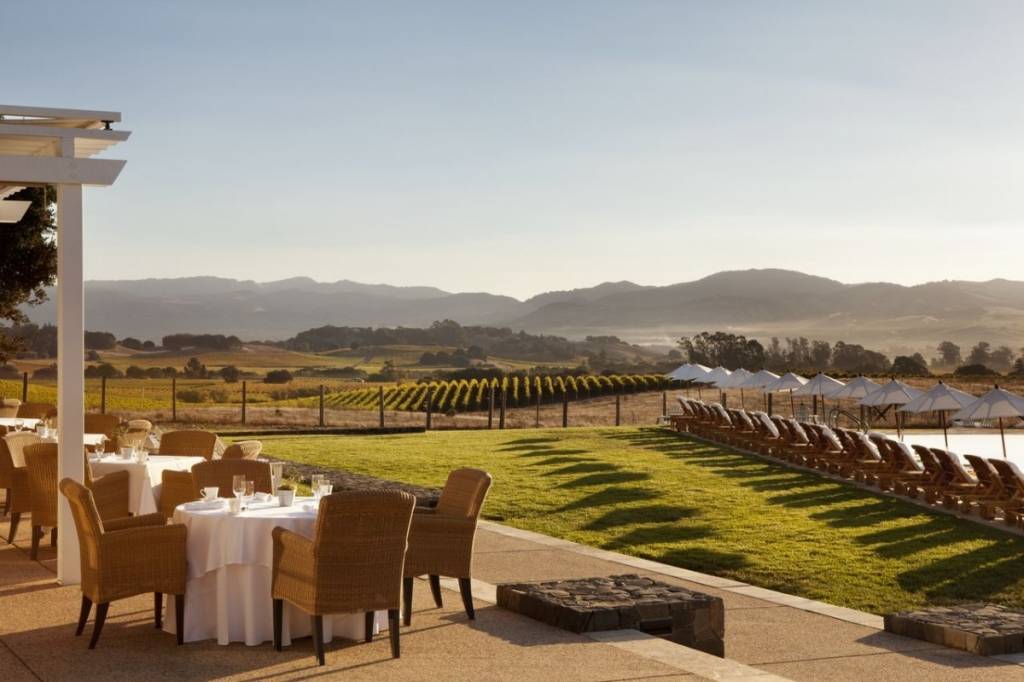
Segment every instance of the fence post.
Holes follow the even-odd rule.
[[[562,421],[562,427],[567,429],[568,423],[568,404],[569,406],[568,396],[567,392],[563,392]]]
[[[241,395],[242,399],[241,416],[241,423],[246,424],[247,399],[247,381],[243,380],[242,383],[242,391]]]
[[[384,390],[383,386],[379,386],[379,406],[379,427],[382,428],[384,427]]]
[[[767,414],[770,415],[772,414],[773,406],[773,393],[767,393]]]
[[[663,390],[662,395],[662,416],[667,415],[667,392]]]
[[[172,422],[177,422],[176,411],[176,402],[177,398],[176,393],[176,377],[172,377]]]
[[[426,399],[426,419],[425,428],[429,430],[432,426],[432,414],[433,392],[432,388],[428,387]]]
[[[493,429],[493,420],[495,401],[495,388],[493,382],[489,389],[488,421],[488,429]]]
[[[621,395],[616,394],[615,407],[615,426],[620,426],[621,422]]]
[[[23,373],[22,392],[22,403],[28,402],[28,383],[29,375],[27,371]]]
[[[107,377],[102,375],[101,380],[101,398],[100,413],[105,415],[106,411],[106,387]]]
[[[501,397],[499,419],[499,429],[505,429],[505,422],[507,402],[507,388],[503,386],[501,393]]]
[[[325,424],[325,414],[324,409],[325,391],[325,387],[322,383],[319,387],[319,426],[324,428]]]

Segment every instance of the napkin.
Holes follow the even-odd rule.
[[[258,492],[254,494],[254,499],[260,502],[265,502],[270,501],[273,497],[272,495],[267,493],[262,492]]]
[[[224,501],[219,499],[214,500],[199,500],[185,503],[183,507],[187,510],[192,511],[210,510],[222,508],[224,505]]]
[[[318,512],[318,505],[314,502],[308,502],[301,505],[302,510],[304,511],[313,513]]]

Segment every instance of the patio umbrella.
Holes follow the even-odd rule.
[[[741,402],[741,408],[744,402],[743,383],[755,374],[743,368],[738,368],[731,373],[726,379],[716,382],[716,386],[723,390],[737,388],[740,390]]]
[[[881,385],[861,375],[849,382],[843,387],[834,392],[830,397],[837,400],[842,399],[854,399],[859,400],[879,389]],[[860,404],[860,420],[862,430],[866,430],[865,407]]]
[[[845,387],[842,382],[820,372],[801,387],[797,389],[792,393],[795,395],[809,395],[814,397],[815,407],[819,397],[821,398],[822,412],[825,413],[825,398],[830,396],[839,389]]]
[[[726,379],[731,375],[731,371],[721,366],[717,366],[707,374],[696,380],[702,383],[706,383],[712,386],[717,386],[718,382]]]
[[[916,413],[931,412],[938,412],[941,416],[945,445],[948,450],[947,413],[960,410],[976,400],[974,396],[949,386],[940,381],[936,386],[901,407],[899,411]]]
[[[665,375],[665,378],[675,381],[681,381],[685,380],[685,376],[693,366],[689,363],[685,363]]]
[[[860,404],[865,406],[884,407],[907,404],[922,394],[922,392],[894,378],[892,380],[861,400]],[[902,439],[902,434],[898,411],[894,411],[896,425],[899,439]]]
[[[765,385],[763,390],[767,393],[771,393],[784,391],[788,391],[790,396],[791,410],[793,416],[795,417],[795,404],[793,398],[793,391],[805,385],[808,381],[805,377],[790,372]]]
[[[997,386],[954,414],[952,419],[973,420],[998,419],[1004,457],[1006,458],[1006,446],[1003,419],[1009,417],[1019,417],[1024,416],[1024,398],[1008,392]]]
[[[778,375],[768,370],[762,369],[747,379],[741,386],[743,388],[755,388],[760,389],[764,398],[765,410],[768,411],[767,400],[767,395],[763,390],[767,384],[779,378]]]
[[[681,380],[693,383],[696,383],[702,381],[705,376],[711,372],[711,369],[698,363],[695,363],[690,365],[689,369],[681,375]],[[700,399],[700,385],[698,384],[698,396]]]

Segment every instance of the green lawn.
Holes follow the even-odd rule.
[[[690,440],[657,428],[591,428],[587,429],[449,432],[371,437],[318,436],[266,438],[264,452],[270,456],[332,466],[419,484],[442,485],[448,470],[461,466],[483,467],[496,478],[484,516],[517,527],[854,608],[879,613],[930,603],[984,600],[1024,607],[1024,540],[823,478],[770,464],[753,457]]]

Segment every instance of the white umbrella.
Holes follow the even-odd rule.
[[[679,381],[685,380],[685,376],[693,366],[689,363],[685,363],[666,375],[664,377],[670,380]]]
[[[769,383],[778,379],[779,375],[767,370],[763,369],[748,378],[740,387],[745,388],[758,388],[762,389]]]
[[[859,400],[881,388],[881,385],[863,376],[858,376],[836,391],[830,397],[836,400],[843,399],[855,399]],[[866,429],[865,409],[863,405],[860,405],[860,420],[862,429]]]
[[[723,390],[723,394],[726,389],[739,388],[741,399],[741,408],[744,401],[743,388],[743,383],[753,375],[753,373],[741,367],[735,370],[725,379],[716,382],[716,386]]]
[[[860,404],[865,406],[884,407],[907,404],[922,394],[922,392],[896,379],[892,380],[861,400]],[[902,439],[902,434],[898,411],[894,411],[896,425],[899,438]]]
[[[1004,457],[1006,459],[1006,449],[1003,419],[1009,417],[1017,417],[1024,416],[1024,398],[1001,389],[997,386],[960,410],[953,415],[953,419],[972,420],[998,419]]]
[[[693,363],[685,373],[681,373],[680,380],[684,381],[693,382],[702,381],[705,376],[711,372],[711,369],[698,363]],[[699,383],[698,385],[698,398],[701,397]]]
[[[731,371],[721,366],[718,366],[702,377],[700,377],[697,381],[708,384],[715,385],[719,382],[729,377],[731,375]]]
[[[822,411],[825,414],[825,398],[830,396],[845,385],[841,382],[820,372],[801,387],[792,392],[795,395],[809,395],[815,397],[815,403],[817,403],[817,398],[821,397]]]
[[[790,395],[791,411],[795,418],[795,404],[793,398],[793,391],[800,388],[808,382],[806,378],[791,372],[783,375],[777,379],[765,385],[763,389],[765,393],[771,393],[784,391],[788,391]]]
[[[939,412],[942,417],[942,425],[946,448],[948,448],[947,417],[947,412],[960,410],[976,400],[974,396],[949,386],[940,381],[936,386],[899,408],[900,411],[917,413],[930,412]]]

